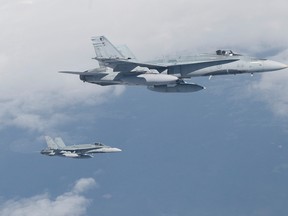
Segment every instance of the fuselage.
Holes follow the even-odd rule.
[[[246,56],[235,54],[231,51],[225,51],[219,50],[214,54],[203,54],[192,56],[182,56],[175,58],[164,58],[161,60],[154,61],[150,63],[157,63],[164,66],[168,66],[168,74],[174,75],[180,78],[189,78],[201,76],[227,75],[231,74],[256,73],[266,72],[279,70],[287,68],[287,65],[282,63],[270,60]]]
[[[108,146],[104,145],[100,143],[96,143],[94,144],[82,144],[76,145],[66,146],[62,148],[47,148],[42,150],[41,153],[42,154],[50,156],[60,156],[74,158],[91,158],[93,153],[110,153],[119,152],[122,150],[121,149]]]
[[[192,56],[182,56],[175,58],[165,58],[147,62],[150,64],[158,65],[167,69],[159,72],[144,67],[140,73],[139,70],[133,71],[106,71],[96,72],[97,69],[90,70],[80,75],[80,80],[87,82],[102,85],[115,85],[119,84],[130,85],[156,86],[167,85],[175,85],[179,83],[179,79],[182,79],[203,76],[228,75],[230,74],[257,73],[280,70],[288,67],[287,65],[274,61],[235,54],[231,51],[225,51],[219,50],[214,54],[204,54]]]

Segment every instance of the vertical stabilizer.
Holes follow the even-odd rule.
[[[117,50],[123,55],[125,59],[130,60],[130,59],[133,60],[137,60],[135,56],[132,52],[128,47],[127,45],[119,45],[115,47],[117,48]]]
[[[45,136],[45,138],[47,145],[50,149],[58,149],[58,147],[56,143],[55,143],[51,137],[47,136]]]
[[[55,142],[58,147],[58,148],[62,148],[66,147],[66,146],[64,142],[61,137],[56,137],[55,140]]]
[[[91,38],[91,40],[92,40],[96,55],[96,60],[97,58],[99,59],[103,58],[107,59],[108,58],[113,59],[118,58],[122,59],[125,58],[123,54],[104,36],[96,36]]]

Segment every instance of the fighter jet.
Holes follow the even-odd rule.
[[[143,62],[137,61],[135,57],[127,47],[116,48],[105,36],[95,36],[92,40],[96,55],[94,59],[99,62],[99,67],[82,72],[66,71],[59,71],[62,73],[78,74],[82,81],[104,86],[111,85],[137,85],[146,86],[150,90],[158,92],[194,92],[204,89],[204,87],[194,83],[189,83],[184,80],[189,79],[193,77],[222,75],[251,73],[250,74],[284,69],[288,66],[275,61],[246,56],[237,54],[230,50],[218,50],[214,53],[210,54],[203,54],[191,56],[179,56],[175,58],[165,58],[148,62]]]
[[[93,154],[98,153],[110,153],[123,151],[121,149],[117,148],[113,148],[100,143],[88,144],[82,144],[66,146],[63,141],[60,137],[55,138],[54,140],[50,137],[49,136],[45,136],[46,141],[48,147],[42,150],[41,153],[42,154],[50,156],[59,156],[71,158],[89,158],[93,157]]]

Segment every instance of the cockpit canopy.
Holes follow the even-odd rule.
[[[239,56],[239,54],[232,53],[234,52],[231,50],[217,50],[216,53],[217,55],[222,56]]]

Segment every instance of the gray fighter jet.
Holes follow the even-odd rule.
[[[123,151],[121,149],[117,148],[113,148],[100,143],[88,144],[82,144],[66,146],[63,141],[60,137],[55,138],[55,140],[48,136],[45,136],[48,148],[42,150],[41,153],[42,154],[50,156],[60,156],[72,158],[89,158],[93,157],[93,154],[98,153],[111,153]]]
[[[94,69],[88,70],[83,72],[63,71],[59,71],[62,73],[67,73],[80,75],[80,79],[85,82],[96,84],[103,86],[112,85],[138,85],[147,86],[149,90],[160,92],[194,92],[205,88],[201,86],[193,83],[186,83],[183,79],[189,79],[193,77],[236,74],[251,73],[255,73],[280,70],[287,68],[287,65],[274,61],[241,55],[235,53],[230,50],[218,50],[214,53],[210,54],[203,54],[192,56],[179,56],[175,58],[165,58],[149,62],[139,62],[126,46],[117,48],[104,36],[98,36],[92,38],[93,45],[96,53],[95,59],[99,62],[99,67]]]

